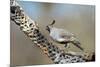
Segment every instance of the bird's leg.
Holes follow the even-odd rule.
[[[66,49],[67,45],[67,44],[65,44],[64,46]]]
[[[65,48],[69,48],[70,43],[69,45],[68,41],[64,46]]]

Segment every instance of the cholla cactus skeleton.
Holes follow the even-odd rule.
[[[20,28],[20,30],[24,32],[33,42],[33,43],[41,48],[46,55],[48,55],[48,56],[53,62],[58,64],[63,63],[63,64],[66,63],[71,63],[80,62],[84,62],[87,61],[83,59],[83,56],[79,55],[74,55],[71,53],[66,53],[58,48],[57,46],[53,45],[53,43],[49,42],[46,38],[39,30],[38,24],[27,16],[24,12],[22,8],[18,5],[18,3],[13,0],[11,0],[11,4],[12,3],[10,7],[11,9],[11,21],[15,22]]]

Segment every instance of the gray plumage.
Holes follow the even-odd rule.
[[[74,34],[67,31],[63,29],[59,28],[53,27],[53,24],[55,24],[55,20],[52,20],[54,21],[50,24],[46,26],[46,30],[48,30],[50,37],[55,41],[59,43],[65,44],[65,47],[67,47],[68,43],[71,43],[76,46],[82,50],[84,49],[82,48],[80,43]]]

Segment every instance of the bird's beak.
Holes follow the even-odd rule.
[[[50,31],[50,30],[49,26],[46,26],[46,29],[49,33]]]
[[[50,33],[50,29],[52,28],[55,23],[55,20],[52,20],[54,21],[50,24],[46,26],[46,30]]]

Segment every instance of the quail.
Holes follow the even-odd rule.
[[[46,28],[46,29],[49,33],[50,37],[56,42],[63,44],[64,44],[65,49],[67,46],[68,48],[68,44],[71,43],[83,51],[83,47],[82,49],[81,44],[74,34],[63,29],[52,26],[55,24],[55,20],[54,19],[52,23],[47,25]]]

